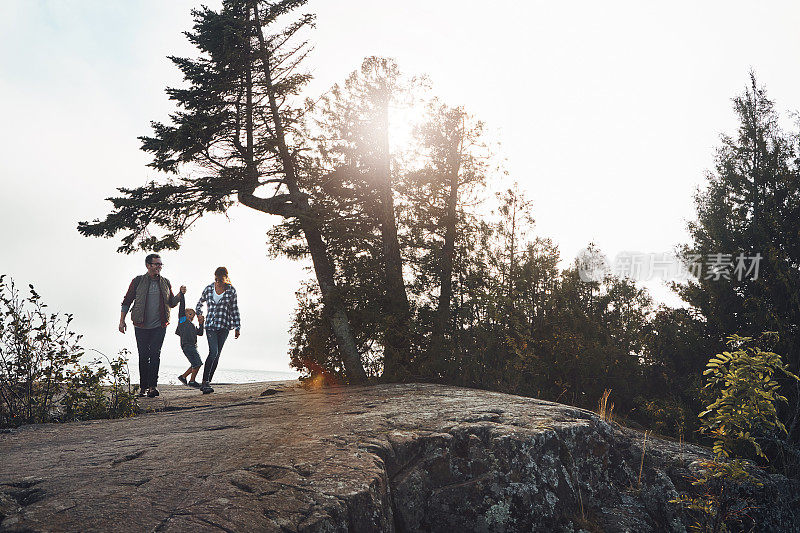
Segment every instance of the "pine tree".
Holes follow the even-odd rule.
[[[385,58],[369,57],[340,85],[335,85],[313,106],[315,119],[308,126],[309,136],[317,140],[313,170],[319,177],[312,195],[317,198],[325,221],[324,231],[332,253],[347,279],[343,280],[353,291],[354,305],[374,311],[373,316],[363,315],[362,325],[368,332],[363,335],[379,343],[383,361],[382,378],[391,381],[408,379],[413,375],[411,330],[412,310],[405,284],[396,188],[404,170],[398,163],[398,155],[390,150],[391,110],[404,104],[410,89],[395,63]]]
[[[180,237],[204,214],[227,211],[236,201],[255,210],[297,220],[314,267],[329,324],[335,336],[350,380],[358,383],[366,378],[339,289],[336,285],[334,265],[330,260],[313,205],[303,190],[302,159],[300,154],[305,147],[298,126],[304,110],[291,102],[311,77],[298,69],[310,48],[305,36],[314,21],[313,15],[292,16],[293,11],[305,5],[306,0],[225,0],[219,13],[206,7],[192,11],[195,19],[194,31],[185,33],[201,54],[197,59],[171,57],[183,74],[188,87],[166,91],[181,109],[170,116],[170,124],[152,123],[154,135],[141,137],[143,151],[153,154],[152,168],[180,176],[133,189],[120,188],[121,196],[109,199],[115,208],[103,221],[81,222],[78,228],[83,235],[109,237],[125,231],[119,251],[178,249]],[[150,234],[158,226],[166,231],[161,237]],[[275,32],[265,35],[265,29]]]
[[[727,335],[755,336],[764,331],[776,331],[782,339],[776,350],[785,354],[790,368],[796,370],[800,361],[800,258],[800,155],[797,132],[789,134],[782,130],[773,103],[751,73],[751,82],[745,93],[732,100],[740,123],[736,137],[724,136],[717,154],[715,170],[709,174],[709,185],[696,195],[697,220],[688,226],[693,241],[682,252],[687,263],[694,259],[707,262],[712,257],[722,258],[727,265],[714,269],[706,267],[697,279],[679,288],[681,297],[700,312],[707,322],[709,336],[718,340],[717,350]],[[785,416],[790,437],[796,443],[800,438],[800,391],[795,384]]]
[[[414,250],[413,265],[417,279],[413,289],[421,300],[420,305],[424,307],[431,299],[435,299],[430,324],[424,327],[432,333],[426,354],[422,358],[420,371],[427,379],[441,379],[453,362],[454,290],[454,279],[464,261],[464,243],[459,243],[460,237],[472,232],[466,225],[474,223],[475,216],[465,211],[466,203],[478,203],[475,197],[485,183],[490,154],[483,137],[484,125],[461,108],[453,108],[434,100],[427,105],[426,119],[415,131],[419,151],[427,163],[407,177],[404,192],[410,205],[409,219],[414,228],[410,233],[409,247]]]

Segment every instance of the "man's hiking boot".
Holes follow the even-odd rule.
[[[214,390],[210,385],[208,382],[203,382],[203,383],[200,387],[200,391],[204,394],[214,393]]]
[[[189,387],[198,388],[198,390],[201,386],[199,383],[193,380],[187,383]]]
[[[179,375],[177,378],[182,384],[187,385],[188,385],[187,379],[183,375]]]

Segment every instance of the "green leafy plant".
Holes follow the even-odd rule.
[[[63,397],[60,402],[64,409],[61,417],[65,420],[97,419],[102,418],[119,418],[133,416],[137,410],[135,395],[131,387],[127,365],[128,350],[122,350],[117,358],[111,359],[99,352],[105,359],[105,365],[101,359],[97,359],[90,365],[78,365],[67,370],[67,380],[65,384]]]
[[[730,531],[726,524],[738,521],[752,508],[749,501],[743,494],[748,486],[763,486],[760,482],[748,472],[746,462],[739,459],[724,461],[716,459],[700,463],[703,472],[692,481],[692,485],[698,488],[697,495],[681,494],[678,499],[672,502],[681,504],[685,508],[695,512],[695,521],[689,528],[695,531],[720,533]]]
[[[754,346],[752,337],[729,336],[727,342],[735,351],[726,351],[711,358],[703,374],[707,377],[706,390],[719,390],[719,397],[700,414],[702,432],[714,438],[713,450],[716,458],[727,459],[735,454],[746,457],[749,450],[762,459],[767,459],[758,440],[761,435],[776,430],[783,434],[787,432],[785,425],[779,420],[776,406],[780,402],[786,403],[787,399],[779,393],[780,386],[774,377],[780,373],[796,380],[800,379],[789,371],[779,355]],[[767,332],[762,338],[775,338],[775,333]]]
[[[739,520],[750,507],[747,498],[742,496],[745,487],[762,485],[748,470],[753,467],[741,458],[753,457],[769,461],[759,442],[760,438],[776,431],[786,434],[786,428],[778,417],[777,404],[787,399],[779,393],[780,387],[774,377],[780,373],[796,380],[800,379],[789,371],[778,354],[766,351],[754,345],[754,338],[732,335],[726,339],[731,350],[716,355],[709,360],[703,373],[707,378],[706,390],[718,393],[714,401],[698,415],[701,421],[701,432],[712,437],[714,458],[701,464],[702,472],[692,483],[699,491],[697,495],[682,494],[675,502],[695,512],[697,517],[692,529],[698,531],[727,532],[726,522]],[[767,332],[762,335],[762,340],[775,340],[776,333]]]
[[[5,275],[0,275],[0,427],[10,427],[30,423],[93,418],[110,418],[130,416],[136,412],[135,396],[131,388],[124,351],[114,361],[107,358],[108,368],[99,359],[86,364],[81,363],[85,353],[78,343],[82,337],[71,330],[72,314],[49,313],[40,296],[31,284],[27,298],[22,296],[12,280],[7,281]]]

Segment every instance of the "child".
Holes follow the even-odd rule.
[[[203,335],[204,316],[198,317],[199,327],[194,326],[193,322],[196,312],[190,308],[185,310],[185,318],[180,318],[176,332],[180,337],[181,348],[188,359],[191,366],[181,375],[177,378],[185,385],[196,388],[200,388],[200,384],[196,380],[196,376],[202,363],[197,347],[197,336]],[[181,295],[181,312],[185,307],[183,295]],[[190,379],[187,382],[187,377],[191,375]]]

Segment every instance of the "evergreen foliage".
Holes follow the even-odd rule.
[[[166,89],[179,110],[170,115],[170,124],[152,123],[154,135],[141,137],[142,149],[154,156],[150,166],[160,171],[180,176],[134,189],[120,188],[121,196],[109,199],[115,208],[103,221],[81,222],[77,228],[83,235],[109,237],[123,231],[121,251],[178,249],[180,238],[202,215],[225,212],[236,202],[264,213],[297,219],[298,230],[306,241],[324,303],[323,310],[343,358],[348,379],[358,383],[366,378],[341,294],[335,280],[335,269],[321,234],[319,217],[302,188],[306,181],[302,152],[306,149],[300,127],[305,109],[293,102],[310,77],[299,69],[310,48],[305,35],[314,22],[313,15],[293,15],[293,11],[303,6],[306,0],[225,0],[218,12],[205,7],[193,11],[194,31],[185,34],[198,51],[199,58],[170,58],[183,74],[187,87]],[[167,232],[160,236],[150,234],[157,227]]]
[[[722,136],[722,144],[717,153],[715,170],[708,175],[708,186],[696,194],[697,220],[688,226],[693,242],[682,249],[685,260],[723,253],[733,266],[725,276],[706,270],[696,280],[678,288],[682,298],[703,316],[709,338],[716,339],[715,352],[723,349],[722,340],[730,333],[754,337],[765,331],[775,331],[780,338],[775,350],[784,354],[789,367],[796,370],[800,364],[800,245],[800,157],[799,132],[785,132],[780,125],[780,118],[766,92],[751,73],[750,85],[743,94],[733,99],[734,109],[739,119],[737,136]],[[800,388],[787,381],[788,404],[783,415],[792,443],[800,439]],[[746,257],[760,256],[757,273],[739,276],[735,269],[739,255]]]
[[[197,58],[171,58],[186,82],[166,92],[177,108],[166,123],[152,122],[153,134],[139,138],[161,179],[135,188],[120,188],[105,219],[79,223],[83,235],[105,237],[122,234],[120,251],[175,249],[194,223],[207,214],[224,213],[237,204],[280,217],[269,233],[270,250],[294,258],[311,258],[314,276],[298,290],[298,306],[291,330],[291,365],[312,377],[339,382],[423,380],[514,392],[591,408],[612,389],[617,420],[646,425],[678,438],[697,439],[701,421],[694,416],[708,400],[701,380],[708,353],[722,352],[724,335],[754,336],[762,331],[778,331],[776,351],[785,354],[787,372],[767,379],[765,388],[749,390],[754,408],[765,409],[778,385],[786,385],[786,402],[775,408],[773,432],[756,437],[746,426],[749,410],[737,422],[759,455],[782,458],[786,468],[800,464],[800,387],[789,377],[800,363],[800,188],[798,134],[782,131],[773,104],[752,75],[750,87],[733,102],[741,124],[736,136],[724,136],[708,186],[696,194],[697,220],[689,225],[692,242],[680,250],[687,263],[716,255],[732,268],[702,271],[696,280],[675,287],[688,309],[655,308],[649,295],[633,281],[598,268],[592,278],[581,277],[587,263],[602,267],[603,253],[592,244],[578,261],[563,268],[557,244],[534,232],[535,203],[507,179],[481,121],[464,109],[428,96],[424,81],[404,74],[391,58],[367,57],[355,72],[317,99],[299,103],[309,75],[301,71],[314,15],[296,14],[306,0],[224,0],[220,10],[194,10],[195,28],[185,34],[198,51]],[[767,370],[755,364],[771,352],[744,351],[745,356],[720,355],[711,375],[748,383]],[[760,258],[758,274],[734,270],[739,257]],[[733,407],[723,399],[704,419]],[[396,135],[406,121],[411,135]]]

